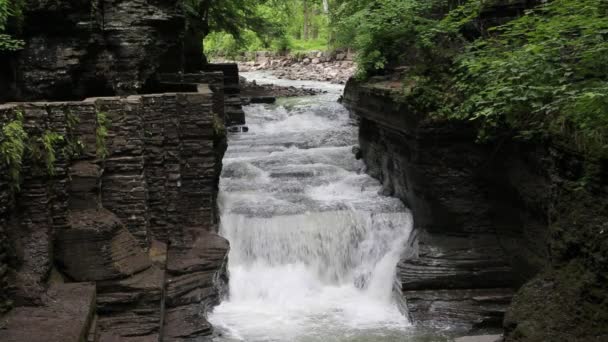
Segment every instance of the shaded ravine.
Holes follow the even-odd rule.
[[[325,89],[327,94],[304,98],[282,99],[275,105],[253,105],[246,108],[249,132],[230,136],[220,186],[221,234],[232,243],[229,259],[230,295],[209,317],[219,333],[216,341],[381,341],[426,340],[429,336],[415,331],[395,303],[392,290],[396,266],[412,228],[411,215],[398,199],[379,196],[380,182],[365,174],[363,163],[355,159],[351,149],[357,144],[357,129],[343,106],[336,102],[342,90],[341,86],[312,82],[277,81],[286,85],[304,85]],[[261,82],[267,81],[262,74],[248,74]]]

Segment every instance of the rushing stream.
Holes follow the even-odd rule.
[[[392,292],[396,265],[412,227],[411,215],[398,199],[378,195],[381,184],[364,173],[364,164],[353,157],[352,148],[357,142],[357,128],[337,100],[342,91],[342,86],[314,82],[272,81],[288,85],[306,85],[327,90],[327,95],[279,100],[276,105],[253,105],[245,108],[249,132],[230,135],[220,187],[221,234],[232,243],[229,258],[230,295],[211,315],[210,320],[221,334],[216,341],[329,341],[439,341],[416,332],[395,303]],[[260,82],[266,81],[262,74],[248,74]]]

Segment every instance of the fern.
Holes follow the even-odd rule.
[[[7,168],[10,187],[12,193],[18,192],[20,188],[21,178],[21,173],[24,155],[26,148],[26,143],[28,139],[28,135],[25,131],[23,125],[23,116],[21,112],[16,112],[16,118],[2,127],[0,137],[0,157]]]

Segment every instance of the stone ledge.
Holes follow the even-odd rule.
[[[85,340],[92,322],[95,310],[95,285],[90,283],[71,283],[54,285],[50,288],[44,297],[44,305],[39,307],[19,307],[8,313],[0,322],[0,341],[7,342],[80,342]]]

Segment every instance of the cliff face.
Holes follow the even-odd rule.
[[[20,190],[13,196],[9,186],[14,183],[3,169],[0,186],[0,307],[4,310],[13,307],[2,319],[0,339],[10,341],[40,340],[47,332],[40,327],[53,326],[47,341],[80,341],[86,336],[93,341],[174,341],[187,340],[211,334],[211,326],[206,320],[206,312],[218,303],[227,281],[226,267],[228,242],[216,234],[218,221],[216,203],[222,156],[226,148],[223,110],[224,98],[213,93],[205,82],[218,76],[200,74],[200,79],[190,75],[190,84],[197,92],[93,98],[78,102],[35,102],[0,105],[0,122],[4,125],[23,116],[23,126],[29,137],[27,144],[32,144],[54,132],[64,137],[55,144],[55,160],[50,171],[29,151],[21,169],[22,181]],[[77,141],[81,151],[74,156],[66,151]]]
[[[25,49],[16,55],[0,56],[0,74],[4,76],[0,82],[0,100],[57,100],[80,99],[89,96],[115,95],[137,93],[157,70],[178,71],[181,61],[181,37],[184,27],[184,19],[176,0],[83,0],[73,1],[27,0],[26,4],[24,29]]]
[[[503,321],[508,341],[599,340],[606,338],[607,288],[605,278],[608,240],[605,235],[608,210],[607,161],[587,158],[558,143],[528,143],[506,140],[493,145],[475,144],[475,129],[465,122],[431,120],[419,114],[409,112],[392,97],[392,91],[379,85],[358,83],[349,81],[344,96],[344,103],[359,119],[362,156],[370,174],[382,181],[385,193],[399,197],[412,208],[416,231],[410,242],[412,252],[404,257],[398,268],[398,277],[412,317],[418,323],[437,322],[474,328],[499,326]]]

